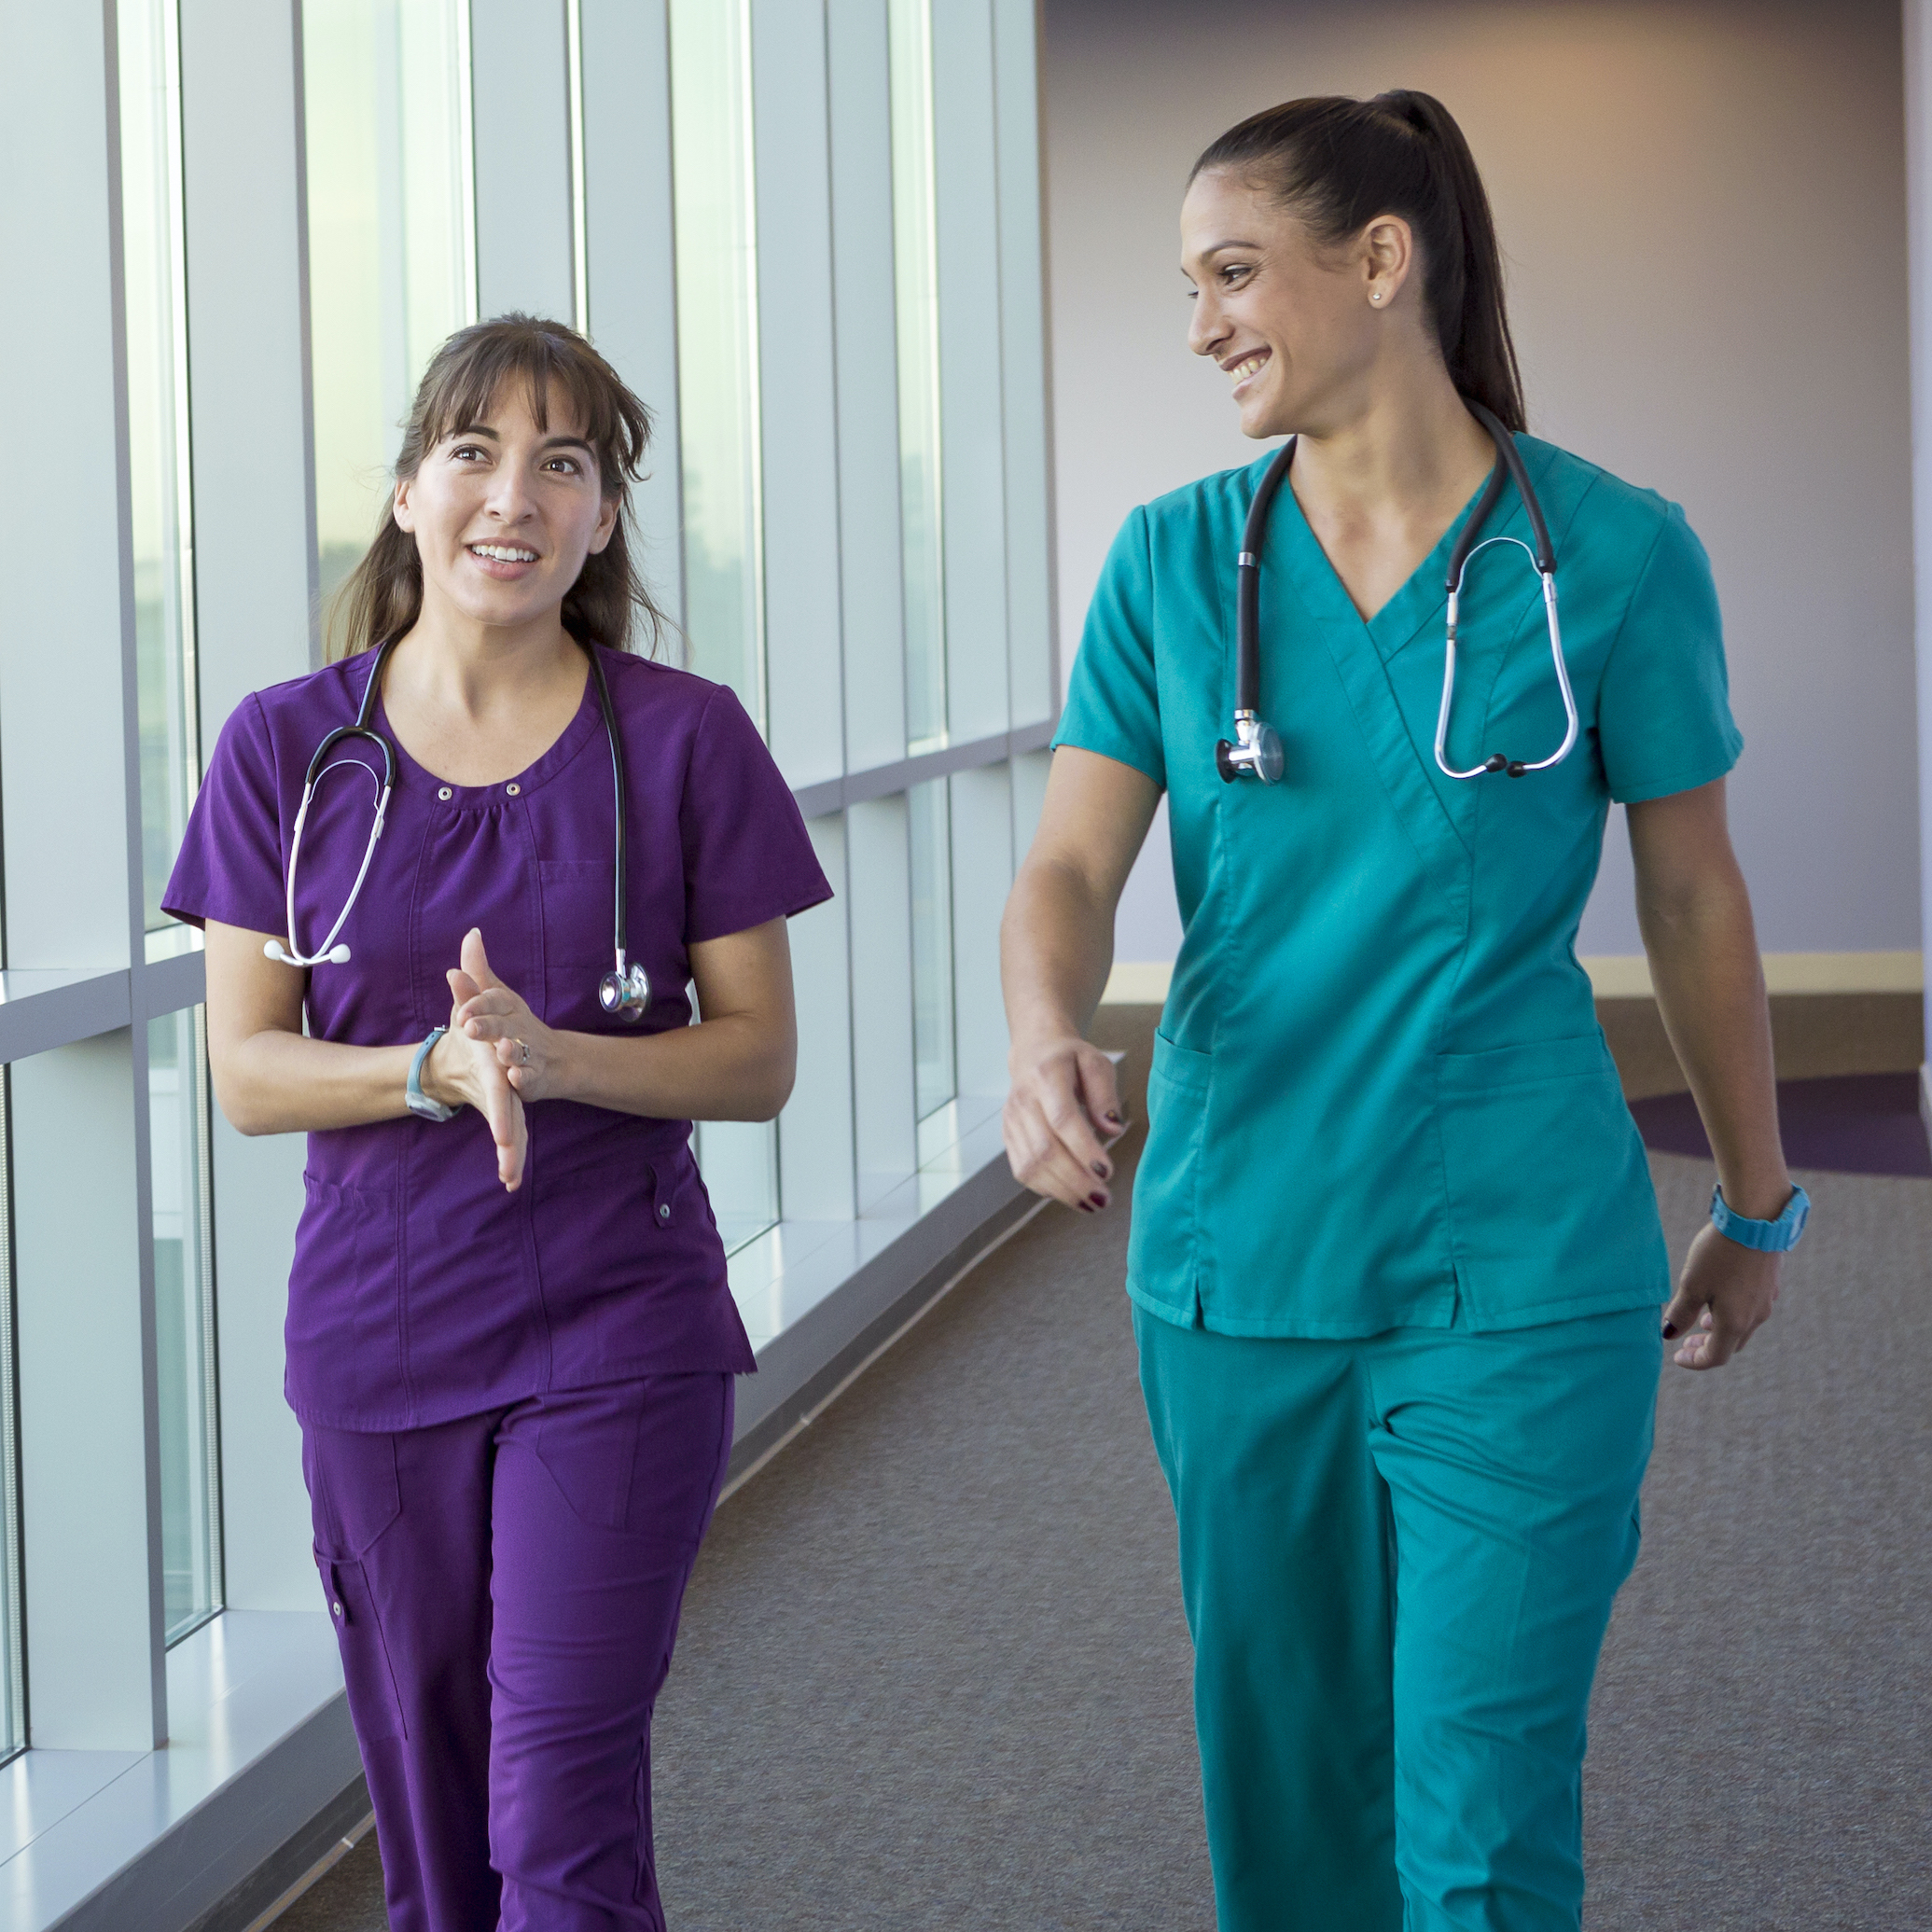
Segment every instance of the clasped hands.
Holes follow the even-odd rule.
[[[528,1139],[524,1104],[553,1095],[559,1075],[563,1036],[541,1022],[521,996],[499,980],[491,968],[480,928],[472,928],[462,940],[461,966],[447,972],[452,1003],[448,1030],[424,1063],[423,1091],[446,1105],[471,1105],[487,1120],[496,1150],[499,1179],[507,1190],[516,1190],[523,1178]]]

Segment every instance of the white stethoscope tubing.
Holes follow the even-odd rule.
[[[285,905],[289,947],[272,939],[263,948],[266,957],[304,969],[322,963],[345,964],[353,957],[348,945],[336,942],[357,900],[383,827],[391,788],[361,759],[349,758],[327,767],[307,783],[293,826],[285,882]],[[332,771],[351,768],[365,770],[378,787],[378,801],[372,827],[361,865],[341,913],[315,953],[306,955],[295,949],[297,868],[307,813],[317,785]]]
[[[1465,560],[1447,602],[1447,638],[1443,686],[1435,741],[1435,757],[1439,769],[1451,779],[1465,780],[1506,768],[1513,776],[1551,769],[1568,756],[1578,735],[1579,719],[1563,650],[1554,571],[1542,570],[1531,547],[1516,537],[1498,535],[1475,545]],[[1505,764],[1494,755],[1466,770],[1454,769],[1447,760],[1447,744],[1455,688],[1459,602],[1468,564],[1481,549],[1502,543],[1514,544],[1529,556],[1541,582],[1551,657],[1566,716],[1566,730],[1559,748],[1543,759]]]
[[[371,722],[380,679],[394,639],[378,646],[354,722],[327,734],[313,755],[292,831],[285,881],[288,943],[271,938],[262,949],[268,958],[300,968],[350,962],[351,949],[338,938],[359,897],[382,830],[394,783],[395,753]],[[341,914],[315,953],[302,954],[294,935],[297,868],[307,813],[318,784],[328,771],[347,766],[364,769],[377,784],[379,793],[375,817],[362,862]],[[651,983],[645,966],[627,957],[625,828],[628,813],[628,787],[617,719],[597,645],[586,643],[585,647],[611,750],[614,791],[613,943],[615,967],[602,976],[596,993],[602,1010],[634,1025],[641,1022],[650,1004]],[[368,741],[382,753],[385,776],[359,758],[346,758],[338,764],[322,763],[335,744],[351,738]]]

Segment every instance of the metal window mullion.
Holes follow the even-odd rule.
[[[14,1259],[11,1068],[0,1065],[0,1593],[5,1593],[0,1618],[5,1633],[4,1655],[0,1655],[0,1669],[5,1671],[4,1697],[8,1721],[0,1736],[0,1762],[26,1746],[29,1727],[21,1512],[21,1452],[18,1379],[19,1344]]]
[[[225,1605],[225,1546],[223,1500],[221,1489],[222,1449],[213,1145],[212,1075],[205,1004],[194,1008],[193,1055],[196,1082],[196,1175],[198,1186],[198,1311],[202,1359],[206,1525],[211,1611],[219,1611]]]

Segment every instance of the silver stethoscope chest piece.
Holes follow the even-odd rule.
[[[317,747],[309,766],[291,836],[285,875],[286,943],[271,938],[263,952],[271,959],[302,968],[349,963],[353,952],[339,938],[359,897],[382,831],[395,782],[396,761],[392,745],[371,721],[382,673],[395,639],[378,647],[354,722],[330,731]],[[311,803],[319,784],[330,771],[354,768],[367,771],[379,786],[375,817],[359,869],[341,913],[314,952],[303,953],[295,936],[296,881],[301,841]],[[644,966],[628,959],[625,893],[625,842],[628,794],[621,743],[598,646],[584,645],[610,745],[614,792],[613,944],[615,966],[598,981],[597,997],[602,1011],[633,1024],[641,1021],[649,1005],[651,987]],[[346,758],[332,766],[327,759],[337,746],[351,739],[374,745],[382,759],[381,776],[359,758]]]
[[[1446,576],[1447,606],[1444,676],[1434,746],[1438,766],[1447,777],[1462,781],[1497,772],[1516,778],[1556,766],[1569,755],[1578,736],[1579,721],[1563,649],[1558,614],[1555,559],[1545,519],[1513,437],[1489,410],[1465,397],[1466,406],[1490,434],[1498,452],[1497,462],[1451,554]],[[1556,750],[1537,760],[1523,760],[1494,751],[1466,770],[1450,765],[1447,748],[1455,688],[1460,604],[1468,565],[1478,552],[1494,545],[1514,545],[1527,554],[1540,579],[1554,674],[1565,712],[1566,730]],[[1274,496],[1286,479],[1295,445],[1291,438],[1267,469],[1249,508],[1237,569],[1236,739],[1216,744],[1216,769],[1226,783],[1248,777],[1271,785],[1280,782],[1286,765],[1280,737],[1259,715],[1258,586],[1260,553]],[[1532,527],[1534,546],[1512,536],[1479,537],[1507,482],[1514,480]]]

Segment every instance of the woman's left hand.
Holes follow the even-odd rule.
[[[539,1020],[521,996],[497,980],[490,966],[480,928],[472,928],[462,942],[462,968],[448,975],[458,1003],[453,1024],[470,1040],[493,1043],[512,1088],[525,1104],[554,1096],[560,1069],[560,1035]]]
[[[1706,1225],[1693,1240],[1675,1297],[1664,1311],[1664,1338],[1679,1341],[1673,1358],[1678,1367],[1705,1370],[1726,1364],[1769,1317],[1778,1295],[1781,1254],[1757,1252],[1725,1237],[1715,1225]]]

